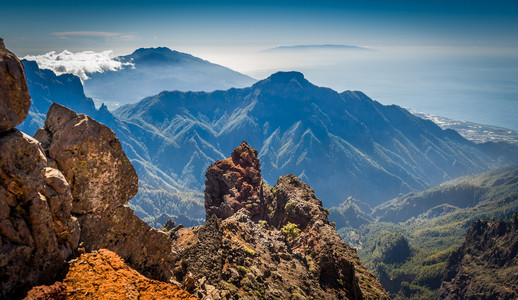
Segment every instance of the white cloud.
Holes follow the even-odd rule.
[[[72,32],[55,32],[52,34],[57,36],[64,37],[107,37],[105,38],[119,36],[122,34],[109,32],[88,31],[74,31]]]
[[[49,69],[53,71],[58,75],[68,73],[73,74],[81,78],[83,81],[88,79],[87,73],[102,73],[105,71],[115,71],[127,66],[133,67],[133,64],[129,63],[123,63],[114,59],[113,56],[113,51],[110,50],[101,52],[86,51],[74,53],[66,50],[58,54],[54,51],[41,55],[29,55],[22,58],[27,60],[36,61],[41,69]]]

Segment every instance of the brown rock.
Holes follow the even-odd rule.
[[[239,210],[243,208],[247,209],[251,214],[253,218],[261,218],[264,214],[266,205],[262,196],[264,183],[261,176],[260,165],[256,150],[251,147],[246,142],[242,142],[241,145],[234,150],[230,158],[218,161],[208,168],[206,175],[205,201],[206,215],[208,219],[213,214],[221,218],[225,218],[229,217]]]
[[[13,128],[25,120],[30,107],[31,101],[26,82],[23,66],[15,55],[5,48],[2,38],[0,41],[0,125],[0,132],[4,132]]]
[[[95,253],[89,253],[83,255],[70,265],[69,271],[63,281],[67,288],[69,299],[190,299],[197,299],[174,285],[149,279],[143,276],[136,271],[127,266],[119,256],[108,250],[102,249]]]
[[[193,300],[198,298],[193,297],[187,292],[172,284],[149,279],[145,277],[126,265],[123,259],[113,252],[105,249],[102,249],[97,252],[84,254],[72,261],[63,283],[57,282],[50,286],[39,286],[32,289],[24,300],[43,299],[142,299],[154,299]]]
[[[151,227],[136,216],[130,208],[122,206],[113,211],[108,215],[88,214],[84,215],[79,218],[82,228],[82,233],[81,240],[84,244],[87,251],[91,251],[104,248],[108,248],[124,258],[129,265],[136,269],[142,274],[148,277],[164,281],[168,281],[172,273],[172,262],[174,258],[171,245],[171,241],[166,234]]]
[[[71,255],[77,246],[79,238],[79,229],[77,220],[71,214],[72,198],[69,187],[61,173],[57,170],[47,167],[47,160],[41,147],[36,140],[16,130],[0,133],[0,275],[0,298],[19,294],[27,287],[51,281],[65,267],[65,259]]]
[[[31,289],[28,293],[24,300],[66,300],[68,299],[66,286],[60,282],[56,282],[49,286],[37,286]]]
[[[123,151],[121,145],[114,132],[104,125],[83,114],[77,114],[64,106],[54,103],[48,111],[44,129],[40,129],[35,136],[47,151],[48,157],[55,161],[71,186],[74,199],[73,206],[73,212],[79,214],[94,212],[107,212],[127,203],[138,192],[138,178],[135,170]]]
[[[449,256],[440,289],[436,297],[438,299],[518,299],[518,216],[510,219],[491,222],[487,220],[478,220],[472,223],[467,233],[463,245]]]
[[[343,242],[329,222],[321,202],[310,187],[293,175],[282,176],[273,188],[262,182],[257,152],[244,142],[232,154],[231,158],[219,161],[208,168],[205,194],[207,222],[201,227],[176,229],[171,233],[177,255],[173,277],[197,297],[216,299],[277,299],[281,298],[300,299],[389,299],[387,294],[375,276],[366,269],[360,261],[356,251]],[[247,206],[249,197],[256,199],[257,206]],[[293,230],[286,229],[289,223]]]
[[[114,251],[124,259],[129,265],[148,277],[166,281],[170,279],[173,257],[170,238],[163,232],[154,229],[138,218],[130,208],[124,206],[138,191],[138,180],[135,170],[123,151],[120,143],[113,132],[109,128],[82,114],[77,114],[71,110],[58,104],[53,104],[48,111],[45,128],[38,131],[35,136],[45,148],[48,156],[64,174],[71,187],[74,200],[72,210],[78,217],[81,227],[81,235],[80,240],[87,251],[92,251],[104,248]],[[52,180],[52,184],[59,188],[59,180]]]

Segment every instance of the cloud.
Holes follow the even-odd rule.
[[[73,31],[71,32],[54,32],[53,35],[66,38],[73,37],[105,37],[103,38],[116,37],[122,35],[118,33],[107,32],[89,31]]]
[[[81,78],[83,81],[88,79],[87,73],[102,73],[105,71],[114,71],[119,70],[126,66],[133,67],[133,64],[129,63],[123,63],[113,58],[113,51],[110,50],[101,52],[86,51],[74,53],[66,50],[58,54],[54,51],[41,55],[34,56],[30,55],[23,57],[23,59],[34,61],[36,61],[39,67],[43,69],[49,69],[53,71],[58,75],[64,74],[66,73],[73,74]]]

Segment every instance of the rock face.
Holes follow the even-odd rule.
[[[43,150],[37,141],[14,129],[0,134],[0,271],[1,275],[0,280],[0,298],[13,296],[26,288],[35,284],[47,283],[65,267],[65,259],[71,255],[78,245],[79,237],[79,227],[76,218],[71,215],[72,203],[72,197],[69,185],[59,170],[49,167]]]
[[[128,264],[146,276],[166,281],[170,278],[172,256],[170,239],[163,233],[150,227],[137,217],[130,208],[123,206],[138,192],[138,180],[135,170],[123,151],[120,143],[113,132],[109,128],[82,114],[78,114],[63,106],[54,103],[49,109],[44,129],[40,129],[35,135],[46,151],[47,155],[64,174],[71,186],[73,198],[72,212],[77,215],[81,226],[81,241],[87,251],[91,251],[104,248],[114,251],[126,260]]]
[[[0,125],[0,132],[3,132],[13,128],[22,122],[27,117],[31,102],[26,81],[23,67],[15,55],[5,48],[2,38],[0,40]]]
[[[174,278],[196,296],[207,299],[280,298],[305,299],[383,299],[388,297],[378,280],[361,263],[355,251],[342,241],[329,221],[321,202],[310,187],[293,175],[287,175],[280,178],[274,187],[270,187],[261,179],[260,166],[255,151],[244,141],[232,154],[231,158],[217,162],[208,168],[205,193],[207,213],[207,221],[205,225],[191,229],[178,227],[169,231],[178,255],[175,263]]]
[[[138,191],[138,179],[135,170],[123,151],[120,143],[116,137],[114,132],[104,125],[83,114],[77,114],[73,111],[61,105],[54,103],[48,111],[44,129],[40,129],[35,135],[47,152],[49,157],[55,161],[59,169],[63,172],[71,186],[74,199],[73,212],[77,214],[96,213],[106,213],[128,202]]]
[[[518,299],[518,216],[511,219],[494,222],[490,222],[486,220],[479,220],[474,222],[468,231],[464,244],[457,250],[450,255],[437,299]]]
[[[70,263],[69,269],[62,283],[58,282],[50,286],[41,286],[33,288],[27,295],[26,300],[33,299],[148,299],[160,299],[187,300],[196,299],[185,291],[172,284],[149,279],[143,276],[133,269],[127,266],[121,258],[115,253],[106,249],[102,249],[97,252],[84,254]]]
[[[208,168],[205,184],[205,206],[207,218],[213,214],[223,219],[229,217],[242,208],[246,208],[250,213],[252,217],[262,218],[264,214],[265,203],[260,202],[264,200],[263,193],[263,189],[264,183],[261,177],[259,160],[257,156],[257,151],[249,146],[245,141],[233,151],[230,158],[218,161],[213,165]]]

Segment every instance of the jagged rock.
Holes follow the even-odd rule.
[[[70,183],[74,200],[72,210],[76,214],[81,225],[81,241],[86,251],[92,251],[103,248],[112,250],[126,260],[129,265],[143,274],[152,278],[167,281],[171,275],[173,255],[171,249],[171,240],[165,233],[154,229],[138,218],[130,208],[124,206],[138,191],[138,180],[135,170],[123,151],[120,143],[113,132],[109,128],[85,115],[79,114],[63,106],[54,103],[49,109],[44,129],[39,129],[35,136],[42,144],[48,156],[63,173]]]
[[[127,266],[124,261],[115,253],[106,249],[102,249],[97,252],[84,254],[77,259],[72,261],[63,283],[57,282],[51,286],[36,287],[28,293],[26,300],[33,299],[142,299],[153,299],[194,300],[195,298],[185,291],[172,284],[149,279],[143,276],[133,269]],[[64,298],[54,298],[59,297],[64,295]],[[50,294],[51,297],[44,297]]]
[[[172,234],[177,255],[174,271],[174,279],[195,295],[204,299],[282,298],[307,299],[385,299],[389,297],[375,276],[370,273],[359,260],[356,251],[342,241],[329,221],[321,202],[310,187],[293,175],[282,176],[274,187],[270,187],[262,181],[257,152],[244,142],[232,154],[231,158],[219,161],[208,168],[205,193],[207,216],[205,225],[193,228],[180,228]],[[249,203],[249,197],[256,199]]]
[[[31,101],[25,77],[23,66],[15,55],[5,48],[3,41],[0,37],[0,124],[0,132],[3,132],[13,128],[25,120],[30,107]]]
[[[257,151],[245,142],[242,142],[233,152],[230,158],[218,161],[208,168],[206,175],[205,202],[206,214],[207,218],[213,214],[221,218],[226,218],[232,215],[240,209],[245,208],[251,213],[252,217],[264,215],[265,203],[261,202],[264,198],[262,196],[264,183],[261,177],[259,160],[257,156]]]
[[[37,131],[35,136],[47,151],[48,157],[55,161],[58,167],[64,174],[71,186],[74,199],[73,206],[73,212],[79,214],[94,212],[107,212],[127,203],[138,192],[138,178],[134,168],[122,149],[121,145],[114,132],[104,125],[83,114],[77,114],[73,111],[61,105],[54,103],[49,109],[45,123],[45,128]]]
[[[461,247],[450,255],[447,264],[440,290],[436,299],[518,299],[518,293],[518,216],[511,219],[492,222],[485,220],[478,220],[473,222],[466,235],[465,241]]]
[[[34,139],[14,129],[0,134],[0,275],[0,297],[19,295],[25,288],[50,281],[65,267],[65,259],[70,256],[77,247],[79,238],[79,228],[77,220],[71,215],[72,198],[70,188],[63,175],[57,170],[47,166],[47,160],[39,143]]]

